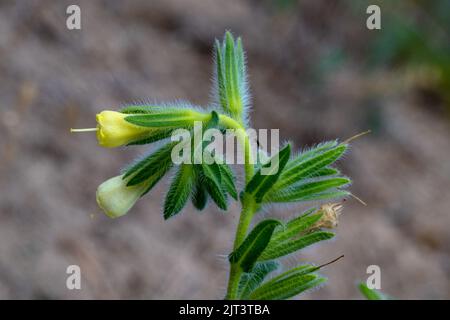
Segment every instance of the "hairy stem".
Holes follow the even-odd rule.
[[[220,115],[219,118],[221,122],[227,127],[236,129],[236,135],[244,149],[245,161],[245,180],[248,184],[254,173],[253,159],[252,156],[250,140],[245,130],[240,123],[229,117],[224,115]],[[241,200],[242,208],[239,221],[237,226],[233,249],[237,249],[244,239],[246,235],[254,214],[256,211],[256,207],[252,199],[244,195]],[[237,299],[238,287],[242,272],[238,264],[231,264],[230,269],[226,299]]]
[[[245,179],[247,184],[253,175],[254,168],[253,163],[254,163],[253,158],[251,147],[250,139],[244,127],[238,122],[230,117],[223,114],[219,114],[219,120],[221,124],[228,128],[235,129],[235,131],[237,138],[244,149],[244,153]]]
[[[233,250],[237,249],[244,239],[247,233],[247,232],[257,208],[253,200],[249,197],[244,195],[242,202],[242,209],[239,221],[236,232]],[[239,265],[235,264],[231,264],[230,269],[227,292],[226,299],[232,300],[238,298],[237,294],[238,290],[239,283],[242,273]]]

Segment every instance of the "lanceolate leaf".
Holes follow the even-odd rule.
[[[267,246],[269,242],[273,232],[276,226],[281,224],[281,222],[277,220],[271,219],[267,219],[260,222],[249,234],[239,247],[233,252],[229,255],[229,259],[230,263],[240,265],[240,266],[244,272],[250,272],[258,258]]]
[[[267,196],[267,200],[273,202],[289,202],[304,201],[314,199],[314,195],[316,195],[334,188],[341,187],[348,185],[351,181],[347,178],[341,177],[335,178],[328,178],[317,181],[309,182],[302,183],[286,189],[271,193]]]
[[[224,188],[231,196],[233,198],[236,200],[238,199],[238,196],[236,188],[234,182],[235,179],[233,173],[231,169],[226,163],[218,165],[221,173],[221,176],[222,184]]]
[[[215,51],[216,66],[216,70],[217,84],[216,82],[217,88],[216,88],[219,101],[222,107],[225,111],[229,111],[228,108],[227,96],[226,91],[225,83],[224,66],[221,44],[217,39],[215,45],[216,53]]]
[[[264,286],[268,286],[275,283],[279,281],[295,275],[300,276],[308,274],[316,271],[319,270],[319,267],[308,264],[304,264],[293,268],[278,275],[269,280],[264,283]]]
[[[168,109],[168,110],[163,109],[156,112],[149,114],[142,114],[132,115],[125,117],[125,120],[133,124],[144,127],[150,127],[179,128],[188,127],[193,125],[194,121],[201,120],[199,117],[199,113],[195,111],[187,109],[172,110]]]
[[[290,154],[290,146],[288,143],[278,154],[271,158],[271,160],[260,169],[256,173],[246,186],[245,191],[253,196],[258,203],[261,202],[264,196],[273,186],[278,179],[286,164],[289,158]],[[267,169],[264,175],[262,173],[263,168]]]
[[[192,193],[192,202],[195,208],[199,210],[203,210],[207,204],[208,196],[205,186],[205,178],[202,172],[201,167],[199,170],[198,167],[200,165],[194,165],[195,180]]]
[[[232,117],[241,123],[244,121],[245,108],[248,102],[247,84],[245,70],[245,62],[242,44],[239,38],[235,41],[231,33],[227,31],[223,43],[216,41],[215,49],[216,73],[215,89],[219,103],[225,112],[229,113]]]
[[[218,186],[209,179],[206,179],[205,184],[206,190],[209,195],[220,209],[225,210],[227,210],[228,204],[227,195],[224,191],[221,186]]]
[[[292,220],[287,223],[285,229],[281,228],[275,231],[272,237],[271,243],[275,244],[287,240],[296,236],[300,235],[300,233],[306,230],[313,225],[322,217],[323,213],[319,213],[315,214],[302,215]]]
[[[337,146],[338,145],[338,141],[336,140],[332,140],[334,141],[329,141],[321,143],[314,147],[304,151],[299,154],[289,161],[287,165],[286,164],[286,169],[290,169],[298,165],[306,160],[318,155]]]
[[[304,201],[323,200],[333,200],[345,198],[351,194],[350,192],[343,190],[335,189],[331,189],[331,190],[319,193],[318,193],[303,197],[295,201]]]
[[[171,151],[175,143],[168,143],[156,151],[154,153],[125,170],[124,179],[129,179],[127,185],[130,186],[138,184],[157,173],[162,176],[170,169],[173,164],[171,157]]]
[[[233,36],[228,31],[225,36],[225,65],[226,85],[226,89],[228,100],[229,106],[231,113],[238,117],[242,112],[242,103],[239,94],[238,72],[234,44],[235,46]]]
[[[239,299],[247,299],[251,292],[255,290],[264,280],[267,275],[272,272],[279,268],[279,264],[275,261],[267,261],[265,262],[260,262],[256,264],[250,273],[244,273],[241,278],[239,285],[238,294]]]
[[[369,300],[389,300],[389,297],[388,297],[384,294],[374,289],[371,289],[367,287],[368,286],[363,283],[360,283],[359,285],[359,289],[362,294]]]
[[[332,176],[336,176],[340,174],[340,172],[339,170],[334,168],[333,168],[328,167],[317,170],[313,175],[313,177],[317,177]]]
[[[330,239],[334,237],[334,233],[330,232],[321,231],[317,231],[300,237],[296,239],[282,242],[271,245],[268,246],[261,255],[259,261],[270,260],[284,256],[295,252],[306,247],[318,242]]]
[[[133,145],[140,145],[152,143],[170,137],[170,136],[174,130],[172,129],[160,129],[162,130],[157,130],[146,137],[131,142],[127,144],[128,146]]]
[[[133,105],[127,106],[121,109],[120,112],[126,114],[140,114],[151,113],[159,111],[163,109],[163,107],[161,106],[156,105],[152,105],[148,104],[150,105]]]
[[[193,169],[192,165],[188,164],[183,164],[179,166],[178,171],[173,180],[170,187],[165,199],[164,208],[164,218],[167,219],[180,212],[185,205],[188,199],[191,192],[193,181]]]
[[[315,172],[331,164],[341,157],[347,148],[347,145],[341,144],[336,147],[323,152],[323,153],[314,154],[314,156],[310,157],[306,157],[306,159],[302,161],[296,161],[297,163],[286,168],[282,174],[276,185],[274,189],[278,190],[288,186],[290,186],[300,181],[305,178],[314,176]]]
[[[249,297],[250,299],[259,300],[274,300],[287,299],[299,294],[307,290],[315,287],[325,282],[327,280],[319,275],[312,273],[307,274],[294,274],[275,282],[264,284],[254,291]]]

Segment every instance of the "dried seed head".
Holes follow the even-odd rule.
[[[320,209],[319,208],[319,212],[323,214],[323,215],[320,219],[313,227],[315,229],[323,228],[332,229],[336,228],[338,224],[338,219],[342,212],[343,206],[342,202],[338,203],[330,203],[322,205]]]

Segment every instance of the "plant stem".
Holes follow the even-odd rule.
[[[244,149],[244,158],[245,179],[247,185],[254,173],[253,155],[252,154],[250,139],[242,124],[241,124],[232,118],[220,113],[219,118],[220,123],[226,127],[229,128],[235,129],[235,133],[241,145]],[[241,198],[242,209],[237,227],[233,248],[233,250],[237,249],[244,239],[246,235],[254,214],[256,212],[257,208],[252,198],[245,195]],[[235,264],[231,264],[230,269],[226,299],[236,299],[238,298],[237,294],[239,283],[242,273],[239,265]]]
[[[232,118],[222,114],[219,115],[219,120],[221,124],[228,128],[235,129],[235,133],[240,143],[244,149],[244,153],[245,179],[247,184],[253,175],[253,171],[254,167],[253,168],[254,161],[251,148],[251,143],[248,135],[243,126],[238,122]]]
[[[236,232],[233,250],[237,249],[244,239],[247,233],[247,231],[251,223],[253,216],[256,211],[256,207],[252,199],[245,195],[243,196],[242,203],[242,209],[239,221]],[[231,264],[230,269],[228,285],[226,299],[230,300],[238,298],[237,293],[240,279],[242,274],[242,270],[238,264]]]

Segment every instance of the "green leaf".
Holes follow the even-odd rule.
[[[291,220],[287,223],[285,228],[277,228],[274,233],[272,237],[271,243],[275,243],[284,241],[296,236],[297,236],[302,232],[306,230],[315,224],[323,215],[321,212],[316,214],[304,214],[296,218]],[[313,211],[316,209],[312,209]]]
[[[226,89],[228,100],[230,112],[238,117],[242,114],[242,105],[239,94],[238,72],[234,45],[234,40],[232,35],[230,32],[226,32],[225,39],[225,61]]]
[[[202,163],[201,166],[203,170],[203,172],[206,178],[212,181],[216,186],[220,188],[221,186],[222,176],[221,171],[219,165],[215,162],[211,164]]]
[[[279,265],[276,261],[268,261],[256,263],[254,267],[250,273],[244,273],[241,278],[239,283],[238,296],[241,299],[247,299],[250,294],[262,283],[267,275],[272,272],[278,269]]]
[[[216,95],[219,103],[224,111],[231,115],[234,119],[242,123],[244,122],[244,115],[245,109],[249,101],[246,77],[244,52],[241,39],[239,37],[236,41],[230,32],[226,32],[223,43],[216,40],[215,47],[215,55],[216,69],[214,82]]]
[[[313,176],[316,177],[334,176],[336,176],[340,174],[340,171],[334,168],[326,167],[327,168],[323,168],[316,171]]]
[[[170,137],[174,129],[161,129],[163,130],[158,130],[154,132],[153,132],[147,136],[131,142],[127,144],[127,146],[136,145],[140,145],[152,143]]]
[[[249,182],[245,188],[245,192],[252,195],[255,199],[257,203],[261,202],[264,196],[273,186],[278,179],[282,172],[289,158],[290,154],[290,146],[288,143],[278,154],[271,158],[271,160],[260,169],[256,173]],[[262,174],[262,170],[265,168],[272,168],[264,175]]]
[[[235,178],[233,173],[231,169],[228,165],[224,163],[225,164],[219,164],[219,168],[221,173],[221,178],[224,189],[236,200],[238,199],[238,196],[236,187],[234,183]]]
[[[264,284],[254,291],[249,297],[249,299],[256,300],[276,300],[287,299],[297,295],[307,290],[315,287],[325,282],[327,279],[316,274],[309,273],[307,274],[294,274],[277,281]]]
[[[387,296],[380,292],[376,290],[368,288],[365,284],[361,282],[358,287],[359,287],[360,292],[369,300],[389,300],[389,298]]]
[[[127,186],[131,186],[136,185],[146,180],[152,176],[157,176],[160,178],[172,167],[173,163],[171,157],[171,151],[175,143],[168,143],[159,149],[149,156],[138,162],[125,170],[125,173],[123,179],[129,179],[127,185]]]
[[[332,200],[341,199],[350,195],[351,193],[347,191],[343,190],[336,189],[332,189],[329,191],[327,191],[310,195],[311,196],[306,196],[296,201],[308,201],[327,200]]]
[[[207,203],[208,195],[204,183],[205,185],[205,178],[200,167],[200,169],[198,169],[198,165],[194,165],[195,181],[192,193],[192,202],[195,208],[201,211],[202,210],[204,209]]]
[[[216,82],[217,88],[216,88],[219,101],[222,107],[225,111],[229,111],[228,106],[226,90],[224,71],[223,55],[222,54],[221,45],[220,43],[217,39],[215,44],[216,74],[216,78],[217,76]]]
[[[267,201],[276,202],[287,202],[306,201],[316,199],[316,195],[323,196],[322,192],[339,187],[347,186],[351,182],[348,178],[340,177],[335,178],[328,178],[317,181],[301,183],[288,188],[271,193],[267,196]],[[338,190],[333,190],[334,195]]]
[[[140,114],[153,113],[161,110],[165,108],[164,107],[159,105],[131,105],[123,108],[118,111],[125,114]]]
[[[311,158],[328,150],[337,146],[339,141],[335,140],[331,141],[323,142],[314,147],[311,148],[302,152],[298,155],[289,161],[287,165],[286,164],[286,169],[290,169]]]
[[[236,42],[236,59],[237,67],[239,74],[238,73],[239,79],[239,83],[241,92],[245,92],[245,88],[241,88],[246,82],[247,81],[246,76],[246,72],[245,59],[243,47],[242,42],[242,40],[239,36]]]
[[[347,144],[342,144],[322,152],[318,152],[317,150],[309,156],[304,156],[300,155],[298,159],[294,160],[284,171],[275,185],[274,190],[279,190],[288,186],[290,186],[300,181],[305,178],[313,177],[317,171],[333,163],[343,155],[347,148]],[[324,148],[322,147],[318,149]]]
[[[201,164],[201,168],[203,173],[205,177],[205,186],[206,190],[213,200],[217,205],[220,209],[225,210],[227,209],[227,196],[222,186],[222,178],[221,171],[218,164],[214,162],[213,164],[204,164],[206,163]]]
[[[173,179],[166,197],[164,205],[164,218],[167,219],[171,217],[180,212],[187,202],[188,199],[191,192],[193,181],[193,166],[188,164],[180,165],[177,173]]]
[[[261,253],[262,253],[268,244],[274,230],[276,226],[281,224],[281,222],[277,220],[271,219],[267,219],[260,222],[248,235],[239,247],[233,252],[229,255],[229,259],[230,263],[234,264],[238,264],[244,272],[250,272]]]
[[[277,282],[278,281],[285,279],[291,276],[296,275],[300,276],[301,275],[305,275],[316,271],[320,269],[319,267],[308,264],[303,264],[305,265],[300,265],[282,273],[265,282],[264,285],[270,285]]]
[[[135,125],[145,127],[160,128],[158,127],[171,128],[178,128],[189,127],[193,125],[194,121],[199,120],[203,120],[199,117],[199,113],[189,109],[179,108],[181,109],[162,109],[157,111],[150,114],[144,114],[132,115],[125,117],[125,120]]]
[[[270,260],[281,257],[295,252],[313,244],[321,241],[328,240],[334,237],[334,233],[330,232],[320,231],[316,231],[318,232],[313,232],[306,235],[300,236],[299,238],[282,242],[278,242],[272,245],[269,245],[260,256],[259,261]]]
[[[223,210],[227,210],[228,206],[228,202],[226,193],[220,188],[222,187],[218,186],[211,182],[211,180],[207,179],[206,182],[206,190],[210,196],[219,208]]]

